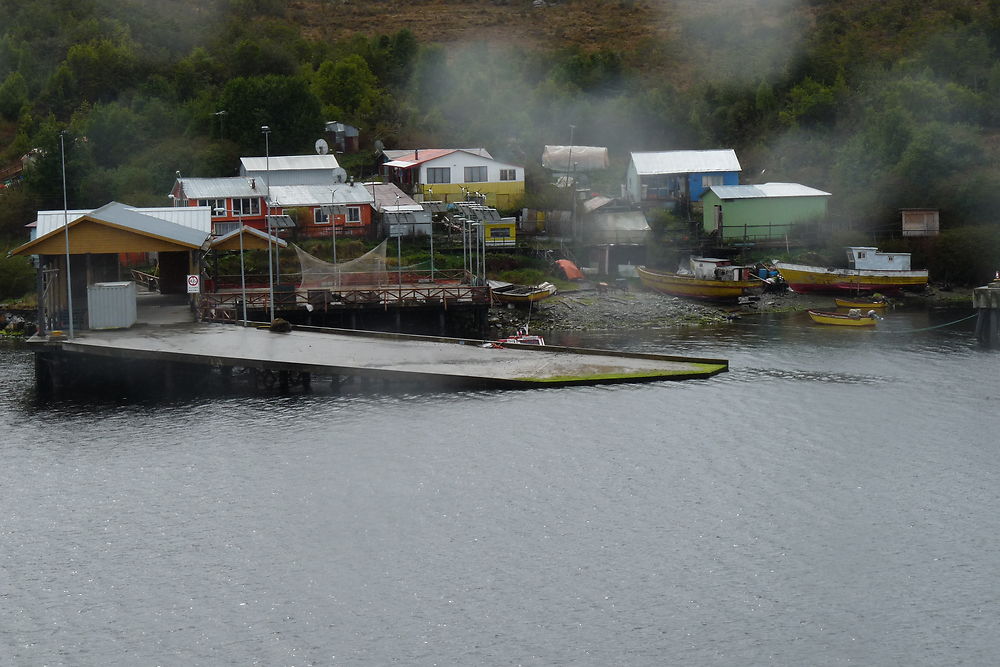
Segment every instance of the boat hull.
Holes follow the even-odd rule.
[[[857,327],[874,326],[877,320],[873,317],[863,317],[853,318],[845,314],[809,310],[808,313],[811,319],[818,324],[842,326],[852,326]]]
[[[879,309],[886,308],[889,306],[888,302],[873,302],[839,298],[835,298],[835,303],[837,307],[848,308],[857,308],[862,309],[866,308],[871,309]]]
[[[533,303],[542,300],[551,296],[556,293],[556,286],[547,283],[543,286],[539,286],[534,288],[527,288],[521,287],[506,291],[502,288],[492,290],[493,298],[502,303],[524,304]]]
[[[781,276],[791,290],[798,293],[821,292],[854,292],[865,291],[897,293],[902,290],[919,290],[925,287],[928,281],[928,272],[924,270],[913,270],[905,271],[837,269],[777,262],[775,265]]]
[[[754,293],[759,290],[761,284],[757,281],[734,281],[703,279],[667,272],[657,271],[640,266],[636,268],[638,276],[645,287],[671,295],[694,298],[716,300],[737,299],[738,297]]]

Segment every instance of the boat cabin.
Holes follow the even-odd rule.
[[[697,257],[690,257],[690,272],[695,278],[705,280],[716,280],[735,281],[750,280],[751,267],[734,265],[732,261],[727,259]],[[680,270],[679,275],[684,273]]]
[[[878,252],[877,247],[846,247],[849,268],[859,270],[888,270],[909,271],[911,267],[911,253],[888,253]]]

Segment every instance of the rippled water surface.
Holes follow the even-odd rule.
[[[2,345],[3,392],[0,398],[0,664],[35,665],[329,665],[667,665],[990,665],[1000,660],[1000,352],[977,349],[970,321],[942,328],[970,311],[893,312],[874,332],[816,327],[800,314],[745,320],[724,327],[630,335],[566,335],[551,342],[730,359],[731,372],[703,381],[546,390],[382,395],[249,396],[134,403],[99,399],[42,404],[33,398],[31,354]]]

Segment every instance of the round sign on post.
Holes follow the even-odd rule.
[[[187,293],[200,293],[200,275],[187,275]]]

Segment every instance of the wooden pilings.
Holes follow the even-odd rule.
[[[981,345],[1000,350],[1000,281],[994,281],[989,285],[973,289],[973,304],[977,311],[978,315],[976,327],[976,336]]]

